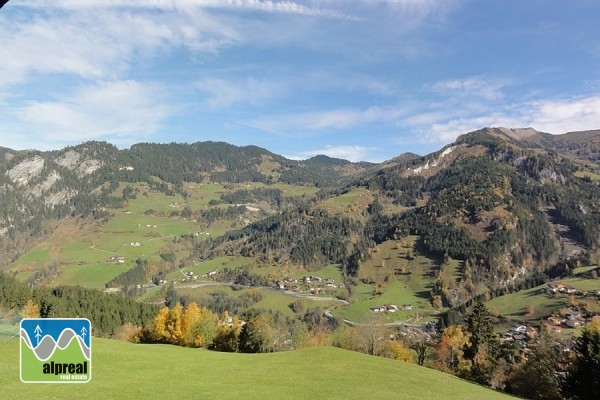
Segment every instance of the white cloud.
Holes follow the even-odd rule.
[[[433,90],[441,94],[455,96],[461,96],[475,98],[482,98],[486,100],[501,100],[504,96],[502,89],[507,86],[510,82],[505,80],[491,80],[478,77],[470,77],[464,79],[448,80],[435,83],[432,87]]]
[[[340,145],[336,146],[328,145],[319,149],[306,151],[286,156],[287,158],[301,160],[309,158],[318,155],[326,155],[330,157],[339,158],[355,162],[368,160],[376,162],[373,158],[373,154],[377,149],[373,147],[369,147],[356,145]],[[382,161],[381,159],[376,161]]]
[[[222,21],[213,18],[201,10],[190,13],[174,12],[165,17],[159,13],[118,11],[106,7],[95,9],[70,9],[66,12],[50,11],[31,15],[17,12],[14,18],[1,20],[0,35],[3,39],[0,48],[3,54],[3,61],[0,65],[0,85],[18,83],[26,80],[30,74],[67,74],[89,79],[113,79],[129,71],[133,62],[151,59],[160,54],[184,47],[198,51],[212,51],[239,40],[242,35]]]
[[[335,9],[321,7],[317,4],[312,6],[301,3],[315,3],[313,2],[297,2],[286,0],[164,0],[155,0],[151,2],[147,0],[36,0],[31,1],[21,1],[17,6],[41,9],[68,9],[103,8],[126,9],[175,10],[189,10],[203,8],[252,10],[273,13],[284,13],[331,18],[353,19],[358,17],[349,15]]]
[[[400,106],[381,107],[377,106],[373,106],[362,110],[356,109],[337,109],[324,111],[261,117],[248,122],[249,126],[269,132],[283,134],[293,132],[304,132],[310,135],[309,131],[315,131],[327,129],[341,129],[353,127],[364,123],[381,122],[392,122],[397,120],[406,113],[405,109]]]
[[[452,141],[461,134],[490,126],[514,128],[532,127],[539,131],[555,134],[560,134],[572,131],[576,131],[600,129],[600,96],[589,96],[576,98],[552,100],[540,100],[486,107],[486,112],[481,112],[475,115],[464,110],[443,111],[417,115],[406,120],[407,127],[416,134],[413,143],[447,143]],[[406,138],[396,141],[400,143],[406,143]]]
[[[177,111],[161,102],[161,88],[146,85],[133,81],[110,81],[83,87],[71,93],[67,93],[52,101],[31,101],[19,106],[11,106],[4,114],[13,118],[4,118],[0,125],[0,131],[7,132],[17,129],[23,134],[36,138],[36,148],[56,148],[61,145],[93,139],[108,139],[112,141],[140,139],[150,136],[157,132],[163,120]]]
[[[255,105],[271,99],[280,95],[286,91],[284,85],[274,81],[263,80],[252,78],[248,78],[240,82],[236,82],[213,78],[196,82],[194,86],[200,90],[208,93],[209,97],[205,102],[209,107],[216,109],[220,109],[228,107],[238,103],[247,103]]]
[[[559,100],[539,101],[531,104],[530,109],[528,114],[531,115],[530,124],[537,129],[549,133],[564,133],[570,131],[575,131],[596,129],[600,129],[600,96],[590,96],[592,97],[576,98]]]

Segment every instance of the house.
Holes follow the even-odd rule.
[[[405,310],[413,310],[413,305],[411,304],[403,304],[402,309]]]
[[[562,332],[562,330],[561,326],[552,325],[548,324],[546,324],[546,328],[548,332],[553,333],[554,333],[558,334]]]
[[[386,310],[386,311],[394,313],[394,312],[398,311],[398,307],[394,304],[388,304],[384,306]]]
[[[549,326],[561,326],[561,320],[555,317],[552,316],[547,318],[547,322]]]
[[[584,321],[583,321],[579,319],[568,319],[566,322],[566,326],[570,328],[575,328],[579,327],[583,325]]]
[[[556,292],[564,293],[567,287],[563,283],[557,282],[551,282],[547,284],[547,289],[549,293],[558,293]]]

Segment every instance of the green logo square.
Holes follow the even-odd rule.
[[[29,318],[21,320],[20,327],[20,379],[26,383],[85,383],[91,381],[91,324],[89,320],[84,318]]]

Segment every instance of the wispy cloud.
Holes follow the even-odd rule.
[[[97,8],[130,9],[169,10],[189,10],[195,8],[212,8],[227,9],[250,10],[273,13],[283,13],[343,19],[358,19],[357,16],[350,15],[336,9],[321,7],[313,1],[298,2],[286,0],[179,0],[156,0],[152,1],[142,0],[113,0],[109,1],[95,0],[31,0],[22,2],[17,6],[41,9],[74,9]]]
[[[214,18],[201,10],[191,13],[173,12],[166,16],[150,12],[117,11],[106,6],[92,10],[73,6],[65,12],[53,10],[32,15],[16,12],[14,18],[4,19],[0,27],[2,39],[3,61],[0,65],[0,84],[20,83],[32,74],[68,74],[89,79],[111,79],[129,72],[133,63],[144,59],[151,60],[156,56],[183,48],[199,51],[211,52],[240,40],[243,35],[222,21]]]
[[[222,109],[240,103],[246,103],[255,105],[272,99],[286,92],[286,86],[275,81],[252,78],[248,78],[240,81],[231,81],[213,78],[199,81],[195,83],[194,87],[208,94],[205,104],[214,109]]]
[[[388,122],[397,120],[406,113],[405,109],[400,106],[394,106],[384,107],[374,106],[362,110],[358,109],[337,109],[324,111],[304,113],[269,116],[260,117],[250,121],[247,124],[252,127],[273,133],[280,133],[303,132],[310,135],[310,131],[315,131],[327,129],[341,129],[353,127],[361,124],[375,122]]]
[[[505,80],[491,79],[487,79],[479,77],[470,77],[463,79],[448,80],[437,82],[432,85],[432,89],[437,92],[445,95],[478,98],[482,98],[486,100],[501,100],[504,96],[502,89],[509,85],[511,81]]]
[[[60,145],[94,139],[109,139],[115,142],[138,140],[150,137],[157,132],[162,122],[176,111],[161,98],[161,91],[159,87],[148,86],[136,81],[110,81],[83,87],[71,93],[65,93],[50,101],[29,101],[21,105],[13,105],[4,113],[13,117],[0,122],[0,130],[6,132],[18,128],[22,134],[36,135],[41,138],[38,143],[39,148],[55,148]]]

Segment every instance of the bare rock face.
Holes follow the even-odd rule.
[[[44,200],[46,206],[54,207],[55,205],[67,203],[66,202],[78,193],[75,191],[64,189],[64,190],[46,196]]]
[[[33,179],[41,175],[45,164],[45,160],[40,156],[36,155],[19,163],[9,170],[7,171],[6,175],[17,185],[22,187],[27,185]]]
[[[84,154],[82,154],[74,150],[69,150],[59,157],[54,160],[57,164],[69,169],[77,172],[78,177],[83,177],[91,174],[103,165],[101,161],[94,159],[90,158],[86,159]]]
[[[36,197],[40,197],[46,192],[50,190],[55,183],[61,179],[60,175],[54,170],[44,181],[32,187],[30,191],[31,195]]]
[[[73,150],[70,150],[66,152],[66,153],[59,157],[55,159],[55,162],[59,165],[60,165],[69,169],[74,169],[78,163],[81,157],[81,155],[77,152]]]
[[[78,176],[81,177],[92,174],[95,171],[100,168],[103,164],[99,160],[93,159],[89,159],[82,162],[77,169],[78,172]]]

